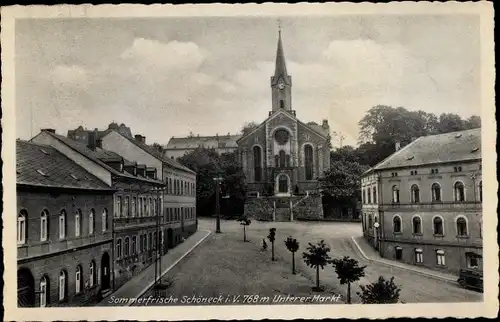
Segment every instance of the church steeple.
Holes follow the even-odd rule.
[[[284,53],[282,40],[281,33],[281,27],[279,31],[277,49],[276,56],[276,60],[275,71],[273,76],[271,76],[272,100],[272,111],[284,110],[291,111],[291,88],[292,84],[291,80],[291,76],[288,75],[286,67],[286,62]]]

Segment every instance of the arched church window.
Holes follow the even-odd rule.
[[[291,166],[290,155],[286,155],[286,166],[289,167]]]
[[[305,174],[306,180],[312,180],[313,178],[313,150],[311,145],[305,145],[304,149],[305,161]]]
[[[260,182],[262,178],[262,170],[261,166],[262,160],[261,149],[259,146],[255,146],[253,147],[254,165],[254,181],[256,182]]]
[[[286,154],[284,150],[280,150],[279,155],[279,167],[281,168],[286,167]]]

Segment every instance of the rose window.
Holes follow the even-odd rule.
[[[289,132],[283,129],[280,129],[275,132],[275,140],[276,140],[278,144],[283,145],[287,143],[289,139]]]

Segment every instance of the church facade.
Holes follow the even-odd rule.
[[[283,213],[286,220],[293,220],[294,216],[293,212],[301,207],[310,206],[311,201],[314,205],[314,214],[309,213],[307,217],[322,218],[321,198],[318,192],[318,180],[330,165],[329,144],[330,140],[328,120],[323,120],[321,125],[313,122],[307,123],[302,122],[296,117],[296,112],[292,107],[292,77],[288,75],[282,41],[280,32],[278,41],[275,70],[270,82],[272,97],[272,108],[266,120],[244,135],[237,141],[239,158],[243,168],[250,197],[245,208],[248,216],[253,212],[259,212],[252,206],[256,203],[261,206],[267,204],[269,209],[263,211],[262,216],[276,219],[277,208],[284,209]],[[253,196],[261,200],[254,200]]]

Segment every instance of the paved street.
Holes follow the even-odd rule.
[[[452,283],[418,274],[408,270],[368,261],[362,256],[352,241],[351,236],[362,236],[360,223],[324,222],[277,222],[273,223],[253,221],[248,229],[247,236],[253,242],[259,245],[263,238],[267,236],[270,227],[277,227],[276,242],[276,253],[286,261],[291,257],[284,244],[285,237],[292,236],[300,242],[301,247],[298,253],[297,259],[298,268],[313,280],[316,272],[311,268],[306,267],[300,255],[305,248],[308,242],[316,242],[322,239],[332,248],[330,256],[334,258],[347,255],[358,260],[361,265],[367,265],[366,276],[359,282],[363,284],[370,283],[377,280],[380,275],[389,278],[395,275],[395,281],[401,288],[400,300],[408,303],[441,302],[468,302],[482,301],[482,293],[461,288],[457,283]],[[337,279],[336,274],[331,266],[320,272],[321,283],[332,287],[342,294],[345,294],[345,286],[341,286]],[[222,233],[238,231],[243,235],[242,226],[236,221],[221,221]],[[199,229],[215,230],[215,221],[208,219],[199,219]],[[352,286],[353,302],[359,300],[354,294],[360,287],[356,284]]]

